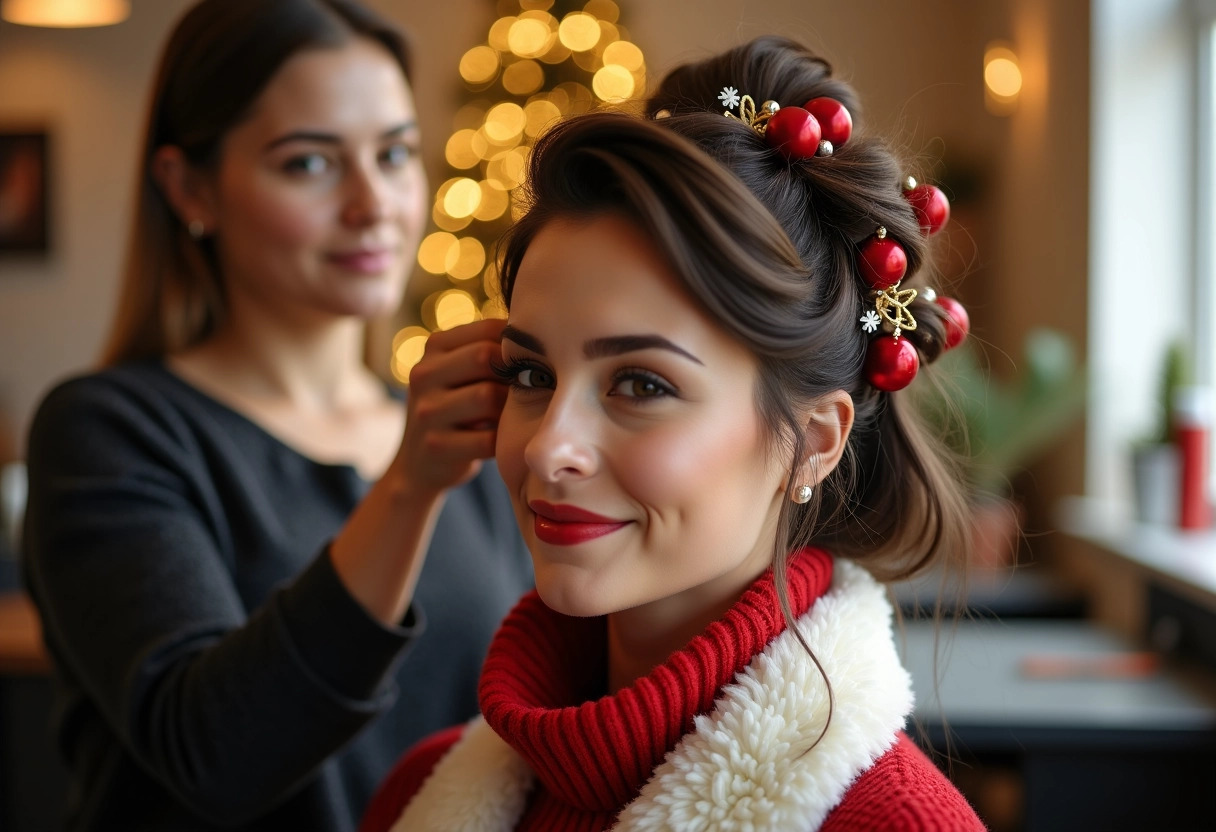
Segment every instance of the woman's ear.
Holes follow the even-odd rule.
[[[845,390],[836,390],[822,397],[802,412],[805,435],[805,455],[795,481],[799,484],[816,485],[828,476],[837,465],[844,453],[854,420],[854,405],[851,397]]]
[[[214,232],[216,215],[213,190],[208,177],[189,162],[180,148],[170,145],[159,147],[154,153],[151,164],[151,174],[180,221],[195,237]]]

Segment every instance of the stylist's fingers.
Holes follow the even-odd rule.
[[[499,382],[483,382],[450,389],[440,389],[419,400],[411,416],[417,428],[424,431],[445,430],[451,427],[465,429],[496,424],[507,396],[507,388]]]
[[[410,390],[415,394],[437,389],[455,387],[494,378],[490,363],[501,355],[499,338],[504,322],[497,320],[486,320],[431,335],[428,339],[422,360],[410,372]]]

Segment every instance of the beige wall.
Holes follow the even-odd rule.
[[[1014,352],[1023,332],[1036,322],[1053,323],[1083,336],[1085,310],[1087,3],[1022,0],[977,4],[967,0],[844,3],[785,0],[623,0],[623,23],[646,54],[651,73],[768,31],[794,35],[822,52],[860,89],[868,124],[892,136],[918,169],[933,170],[942,159],[986,171],[992,196],[960,217],[984,246],[981,252],[961,237],[955,242],[974,273],[958,291],[973,307],[978,332],[1003,350]],[[128,209],[141,110],[159,45],[188,0],[134,0],[132,18],[116,28],[78,31],[36,30],[0,23],[0,124],[42,122],[54,129],[54,252],[47,260],[0,259],[0,413],[7,414],[10,435],[22,436],[35,403],[55,378],[90,365],[112,312]],[[454,67],[462,51],[482,39],[494,14],[492,0],[374,0],[374,5],[407,23],[416,35],[419,99],[432,178],[443,175],[438,157],[459,89]],[[1038,67],[1024,109],[1011,119],[992,117],[983,110],[979,66],[984,43],[995,36],[1013,40]]]

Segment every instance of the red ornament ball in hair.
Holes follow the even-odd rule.
[[[835,148],[839,148],[850,138],[853,126],[851,116],[843,104],[835,99],[827,97],[820,97],[808,101],[803,107],[816,118],[820,126],[823,139],[830,141]]]
[[[783,153],[787,158],[796,159],[814,157],[818,151],[821,138],[821,126],[813,115],[804,108],[794,106],[781,108],[770,117],[765,128],[765,138],[769,145]]]
[[[950,213],[949,201],[943,192],[935,186],[927,184],[921,184],[904,192],[904,196],[912,206],[917,218],[923,234],[933,234],[937,232],[947,223]]]
[[[863,278],[871,288],[881,291],[893,286],[903,279],[907,266],[907,257],[902,247],[893,238],[876,236],[869,239],[861,248],[859,261]]]
[[[961,303],[952,298],[942,296],[937,298],[936,303],[946,312],[945,329],[945,347],[948,351],[959,345],[967,336],[970,326],[968,313]]]
[[[884,392],[892,392],[902,389],[910,384],[916,375],[919,368],[919,356],[915,347],[907,338],[882,336],[872,341],[869,346],[865,366],[866,376],[872,386]]]

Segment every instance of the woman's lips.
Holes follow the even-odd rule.
[[[627,525],[629,521],[619,521],[592,513],[574,506],[550,504],[544,501],[535,500],[528,503],[534,514],[534,531],[538,539],[546,543],[557,545],[574,545],[592,540],[609,534]]]
[[[389,269],[393,264],[395,257],[394,251],[389,249],[381,250],[363,250],[330,254],[327,258],[330,262],[344,269],[362,274],[379,274]]]

